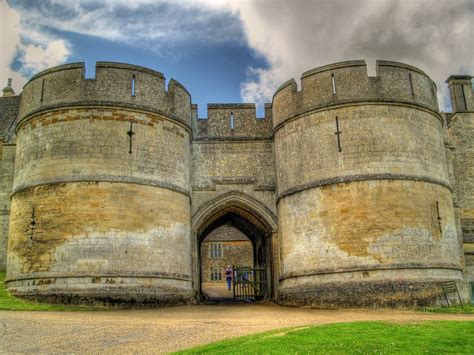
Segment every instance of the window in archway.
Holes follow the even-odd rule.
[[[222,279],[222,272],[218,269],[211,269],[210,271],[210,275],[211,281],[221,281]]]
[[[222,243],[220,242],[211,242],[209,248],[209,257],[212,258],[222,258],[223,255],[222,250]]]

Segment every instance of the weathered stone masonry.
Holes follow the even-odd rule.
[[[178,84],[172,80],[166,92],[162,74],[143,68],[118,64],[98,63],[96,79],[84,79],[84,65],[69,65],[55,68],[37,75],[23,88],[20,119],[16,129],[17,155],[10,222],[7,282],[10,291],[19,295],[59,299],[92,297],[109,301],[131,300],[166,304],[188,302],[193,298],[191,274],[190,207],[190,95]],[[131,93],[132,79],[135,83],[136,96]]]
[[[455,213],[458,218],[458,234],[461,238],[464,246],[465,260],[466,267],[464,271],[464,279],[471,284],[471,292],[473,292],[474,286],[474,157],[474,97],[472,87],[472,77],[466,76],[452,75],[447,80],[451,95],[452,113],[447,115],[447,149],[450,159],[448,166],[452,168],[452,184],[454,188],[453,195]]]
[[[254,104],[208,104],[208,119],[200,119],[185,87],[171,79],[167,89],[162,73],[129,64],[97,62],[95,79],[85,79],[83,63],[58,66],[37,74],[25,86],[19,97],[6,88],[1,104],[0,147],[0,266],[7,266],[7,288],[17,296],[67,301],[146,302],[160,304],[190,303],[199,298],[202,267],[200,263],[201,244],[206,236],[224,226],[241,230],[252,242],[254,263],[265,263],[268,269],[269,296],[281,304],[323,306],[389,306],[434,304],[440,301],[439,281],[456,280],[466,301],[470,297],[469,282],[474,282],[474,103],[470,76],[452,76],[448,80],[454,112],[446,115],[439,113],[435,85],[425,73],[409,65],[378,60],[376,77],[368,77],[365,61],[350,61],[317,68],[303,74],[299,92],[293,79],[281,86],[265,109],[265,118],[257,118]]]
[[[274,95],[274,112],[283,112],[274,115],[276,160],[278,175],[278,203],[279,233],[281,237],[282,271],[278,301],[285,304],[303,304],[315,302],[320,305],[349,304],[359,305],[412,303],[414,297],[421,304],[437,297],[437,289],[426,282],[444,279],[461,279],[461,266],[450,187],[448,182],[442,132],[442,120],[437,110],[437,103],[432,81],[418,70],[401,64],[378,61],[376,78],[367,77],[365,62],[349,62],[323,67],[303,74],[301,92],[295,92],[295,84],[290,82]],[[412,289],[411,296],[400,291],[407,287]],[[337,145],[335,135],[338,127],[341,133]],[[438,224],[438,210],[442,223]]]

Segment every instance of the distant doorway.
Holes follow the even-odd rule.
[[[229,223],[226,223],[215,229],[207,235],[201,244],[201,270],[202,280],[201,289],[203,298],[208,299],[233,299],[233,284],[228,285],[224,271],[228,265],[231,265],[234,269],[240,267],[252,268],[254,264],[254,254],[253,245],[249,238],[240,230]]]
[[[226,284],[226,278],[224,270],[228,264],[235,268],[253,268],[258,265],[265,269],[267,266],[265,253],[261,251],[259,256],[258,251],[266,248],[266,242],[264,233],[253,223],[235,211],[229,211],[221,215],[208,225],[201,235],[199,246],[200,260],[200,292],[203,300],[222,300],[229,301],[234,299],[234,286],[229,291]]]

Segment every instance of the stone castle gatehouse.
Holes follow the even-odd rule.
[[[439,113],[435,83],[420,69],[396,62],[377,61],[377,76],[368,76],[365,61],[348,61],[314,69],[302,74],[300,91],[293,79],[281,85],[265,108],[265,118],[257,118],[255,104],[208,104],[208,119],[198,118],[188,90],[172,79],[166,88],[164,75],[153,70],[128,64],[97,62],[95,79],[85,79],[83,62],[50,68],[32,77],[17,97],[8,84],[0,101],[0,268],[7,268],[7,289],[15,295],[28,298],[67,301],[85,300],[179,304],[193,302],[201,297],[202,268],[200,255],[202,243],[209,234],[224,225],[239,229],[252,243],[254,264],[264,265],[267,271],[267,297],[285,305],[336,306],[389,306],[434,304],[441,300],[439,282],[455,280],[465,301],[471,297],[470,283],[474,282],[474,98],[470,76],[451,76],[447,81],[451,93],[452,113]]]

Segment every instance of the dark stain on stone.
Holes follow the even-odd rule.
[[[307,306],[317,308],[339,308],[362,307],[402,307],[425,306],[437,305],[441,301],[442,295],[440,287],[436,283],[428,282],[409,282],[387,281],[360,281],[356,282],[345,282],[305,285],[282,289],[278,295],[278,303],[282,305],[291,306]]]

